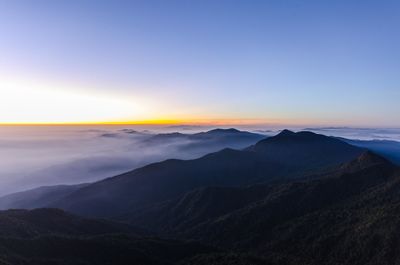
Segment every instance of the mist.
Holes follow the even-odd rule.
[[[206,139],[207,141],[190,139],[187,134],[209,129],[204,127],[179,127],[135,126],[131,127],[109,126],[95,126],[89,127],[85,126],[12,126],[8,127],[4,126],[0,133],[0,195],[6,194],[45,185],[72,184],[91,182],[117,175],[150,163],[172,158],[181,159],[192,159],[226,147],[237,148],[243,148],[256,142],[258,138],[242,141],[235,140],[225,141]],[[169,133],[181,129],[184,134]]]
[[[259,140],[279,132],[280,128],[269,128],[243,127],[239,129],[252,131],[252,134],[239,137],[228,134],[193,134],[206,131],[214,128],[209,126],[183,126],[2,126],[0,132],[0,195],[6,194],[46,185],[73,184],[92,182],[123,173],[150,163],[172,158],[181,159],[192,159],[228,147],[238,149],[244,148],[255,143]],[[400,140],[400,129],[351,128],[343,127],[329,127],[327,128],[305,128],[309,130],[327,135],[344,137],[351,139],[370,140],[374,139],[383,140]],[[398,153],[396,148],[395,154],[390,154],[397,160]]]
[[[313,128],[305,128],[304,130],[312,131],[318,133],[324,134],[324,135],[340,137],[357,140],[385,140],[400,141],[400,128],[363,128],[341,127],[317,127]]]

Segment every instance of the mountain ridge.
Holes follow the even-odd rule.
[[[134,224],[154,230],[162,231],[173,234],[178,234],[187,229],[191,229],[208,220],[213,218],[217,219],[235,209],[239,209],[266,199],[267,198],[272,199],[277,195],[281,195],[293,189],[301,188],[304,182],[314,185],[321,185],[317,183],[330,183],[334,188],[337,184],[333,185],[334,182],[344,186],[341,181],[352,183],[350,179],[345,179],[352,174],[357,173],[367,176],[370,175],[371,179],[365,177],[365,179],[358,179],[357,183],[361,188],[370,185],[374,185],[379,182],[386,181],[386,178],[380,179],[369,171],[377,172],[376,167],[383,172],[390,172],[395,171],[396,167],[388,161],[372,153],[366,152],[356,159],[337,168],[337,172],[333,174],[331,173],[325,177],[313,180],[298,180],[293,182],[278,184],[258,184],[248,187],[210,187],[200,188],[189,192],[178,198],[160,204],[156,204],[151,207],[146,207],[129,215],[122,217],[128,219]],[[370,156],[374,159],[369,159],[370,163],[368,165],[363,160],[366,156]],[[329,185],[325,185],[324,189],[329,190]],[[362,164],[362,166],[353,166],[357,163]],[[379,160],[379,163],[375,163],[375,159]],[[366,169],[366,173],[359,173]],[[350,169],[347,164],[353,165]],[[298,196],[306,196],[306,193]],[[321,193],[321,198],[325,197]]]
[[[311,133],[293,133],[295,139],[301,138],[301,145],[296,139],[294,146],[287,144],[287,139],[282,141],[282,134],[262,140],[258,143],[268,147],[268,150],[248,149],[242,150],[226,149],[192,160],[167,160],[149,165],[129,172],[94,183],[75,192],[52,205],[79,214],[86,214],[103,217],[117,216],[133,208],[173,198],[198,187],[215,185],[230,186],[250,185],[261,182],[277,180],[284,178],[300,178],[312,172],[335,166],[354,158],[361,154],[364,150],[350,145],[339,140]],[[306,148],[310,145],[314,146],[302,152],[301,148]],[[320,143],[324,144],[323,148],[317,148]]]
[[[171,159],[156,163],[79,188],[55,203],[71,203],[63,208],[70,209],[74,214],[54,209],[20,210],[0,211],[0,241],[3,251],[0,258],[12,264],[71,264],[115,264],[138,263],[146,265],[209,265],[252,264],[277,265],[319,264],[342,265],[390,265],[400,263],[400,256],[397,251],[400,246],[400,168],[376,153],[349,145],[331,137],[305,132],[282,131],[278,136],[259,141],[257,149],[253,146],[242,150],[228,148],[191,160]],[[94,219],[92,217],[106,217],[115,220]],[[79,217],[76,212],[92,218]]]

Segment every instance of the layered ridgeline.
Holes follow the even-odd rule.
[[[243,131],[232,128],[228,129],[214,129],[209,131],[191,134],[186,134],[177,132],[169,133],[163,133],[155,135],[145,139],[142,144],[145,148],[150,146],[154,146],[156,147],[164,145],[171,145],[176,144],[177,148],[181,150],[187,150],[191,152],[204,153],[201,151],[207,151],[214,150],[214,151],[228,147],[238,149],[244,148],[266,137],[265,135]]]
[[[258,185],[238,188],[218,187],[201,188],[190,192],[176,199],[154,205],[132,213],[123,218],[130,218],[131,222],[156,231],[160,234],[182,238],[188,238],[212,245],[232,250],[249,252],[264,259],[267,264],[399,264],[400,256],[397,250],[400,246],[400,170],[388,161],[370,152],[366,152],[353,161],[339,167],[332,173],[317,179],[297,181],[281,184]]]
[[[277,136],[265,139],[242,151],[227,149],[193,160],[170,160],[149,165],[116,177],[77,188],[54,202],[54,196],[49,194],[53,205],[87,216],[103,216],[115,221],[96,220],[79,217],[57,210],[8,211],[0,214],[0,239],[3,251],[0,260],[12,264],[184,264],[199,265],[258,264],[289,265],[302,264],[387,265],[400,263],[400,192],[400,169],[389,161],[371,152],[348,144],[340,140],[311,133],[284,131]],[[37,211],[40,218],[13,217],[13,221],[9,223],[7,215],[36,216]],[[22,231],[13,232],[13,224]],[[167,239],[149,238],[148,234]]]
[[[355,158],[362,153],[363,149],[355,147],[336,139],[308,132],[302,132],[296,133],[285,130],[276,136],[261,140],[255,145],[243,150],[226,149],[192,160],[168,160],[143,167],[124,174],[91,184],[74,192],[51,205],[78,214],[99,217],[116,217],[144,206],[174,198],[199,187],[216,186],[230,187],[251,185],[251,184],[294,179],[317,174]]]
[[[86,154],[85,157],[76,154],[62,161],[58,160],[48,165],[42,157],[38,161],[44,161],[40,168],[31,172],[25,172],[24,176],[20,176],[14,180],[7,181],[8,185],[0,185],[0,194],[4,195],[7,193],[49,185],[86,183],[98,181],[110,176],[114,176],[145,165],[171,158],[193,159],[225,148],[243,149],[266,137],[265,135],[232,129],[217,129],[199,133],[189,134],[178,133],[156,134],[149,132],[139,132],[126,129],[124,130],[111,130],[105,134],[103,131],[90,133],[82,132],[92,140],[82,142]],[[63,147],[62,141],[58,149]],[[108,145],[110,149],[104,149]]]

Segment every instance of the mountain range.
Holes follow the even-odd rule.
[[[190,134],[186,134],[178,132],[168,133],[162,133],[151,136],[143,140],[141,146],[146,148],[150,146],[158,147],[166,145],[177,148],[180,152],[187,152],[200,155],[220,150],[225,148],[242,149],[259,141],[267,137],[263,134],[255,133],[245,131],[241,131],[233,128],[227,129],[215,129],[204,132]]]
[[[78,214],[99,217],[115,217],[147,205],[176,197],[196,188],[211,186],[228,186],[232,187],[299,178],[318,173],[347,161],[355,158],[362,153],[363,149],[355,147],[336,139],[305,132],[296,133],[285,130],[276,136],[261,140],[255,145],[243,150],[226,149],[192,160],[168,160],[143,167],[124,174],[91,184],[74,192],[51,205]]]
[[[171,159],[145,166],[123,174],[80,186],[67,186],[45,187],[0,198],[1,207],[18,207],[25,208],[50,207],[59,209],[11,210],[0,212],[0,239],[2,246],[0,253],[0,264],[91,264],[215,264],[219,265],[238,264],[294,265],[299,264],[387,265],[400,263],[399,249],[400,245],[400,169],[393,161],[379,155],[364,146],[355,146],[349,141],[308,132],[295,132],[284,130],[276,136],[265,138],[247,147],[239,149],[226,148],[196,159],[186,160]]]
[[[355,146],[368,149],[378,154],[383,156],[392,162],[398,164],[396,165],[400,165],[400,142],[391,140],[358,140],[342,138],[338,138],[341,140]]]

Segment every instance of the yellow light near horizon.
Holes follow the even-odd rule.
[[[140,110],[138,103],[126,98],[117,97],[110,95],[91,92],[91,93],[80,90],[61,89],[57,88],[52,89],[48,87],[33,85],[35,84],[19,84],[8,82],[0,82],[0,123],[5,124],[30,124],[47,123],[51,124],[74,123],[96,123],[125,120],[134,118],[141,119],[143,114]]]

